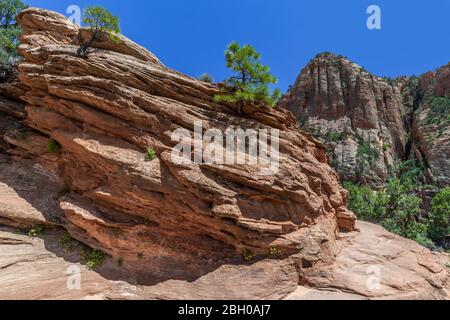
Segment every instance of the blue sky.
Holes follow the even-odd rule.
[[[263,62],[271,67],[272,73],[279,78],[279,86],[283,91],[294,82],[300,71],[310,59],[320,52],[329,51],[344,55],[379,76],[417,75],[450,62],[450,0],[370,0],[215,0],[23,0],[30,5],[45,8],[64,13],[69,5],[78,5],[82,8],[93,5],[101,5],[120,17],[120,25],[124,34],[156,54],[167,66],[193,76],[208,72],[219,82],[229,75],[224,62],[223,54],[227,44],[234,40],[244,44],[251,44],[262,54]],[[382,14],[382,30],[369,30],[366,26],[367,15],[366,10],[371,3],[380,6]]]

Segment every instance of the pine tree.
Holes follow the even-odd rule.
[[[225,81],[226,88],[224,93],[216,96],[215,99],[216,102],[222,102],[237,103],[238,107],[238,111],[240,114],[245,103],[262,103],[274,106],[281,97],[281,92],[277,88],[271,95],[269,85],[277,83],[277,78],[271,75],[269,67],[261,64],[260,61],[261,56],[252,46],[248,45],[241,46],[236,42],[232,42],[228,47],[225,53],[227,67],[236,73]]]
[[[21,31],[15,19],[18,13],[28,7],[21,1],[19,0],[1,0],[0,3],[0,82],[7,80],[19,58],[17,47],[19,43],[18,39],[20,35]]]
[[[119,22],[119,18],[112,15],[107,9],[100,7],[96,6],[94,7],[90,7],[85,10],[83,14],[83,22],[85,26],[90,27],[91,35],[90,39],[86,42],[82,42],[81,32],[78,37],[80,46],[77,52],[78,56],[85,58],[87,57],[88,51],[95,41],[97,41],[103,33],[109,33],[110,38],[115,42],[118,41],[114,34],[120,33]]]

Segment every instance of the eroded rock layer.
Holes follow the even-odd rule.
[[[0,227],[0,298],[26,299],[304,299],[321,297],[344,298],[448,298],[448,272],[444,261],[448,256],[436,255],[412,242],[392,235],[370,224],[361,224],[355,232],[355,216],[346,208],[348,194],[341,187],[337,174],[330,167],[325,148],[308,134],[297,130],[295,118],[287,111],[248,104],[239,115],[235,106],[213,103],[213,97],[220,91],[220,87],[193,79],[164,66],[153,54],[122,36],[117,44],[105,36],[95,43],[87,59],[76,56],[78,33],[85,39],[90,33],[70,23],[62,15],[31,7],[20,14],[17,21],[24,28],[19,52],[25,57],[18,67],[20,80],[0,86],[0,222],[8,227]],[[180,164],[171,152],[177,143],[171,139],[173,132],[180,128],[191,134],[188,144],[192,145],[194,125],[201,120],[204,129],[278,129],[280,156],[278,172],[268,175],[265,164],[220,165],[216,164]],[[83,247],[82,242],[107,253],[104,264],[94,272],[80,265]],[[376,288],[367,287],[367,270],[375,265],[386,271]],[[82,274],[82,289],[77,291],[67,289],[67,279],[74,267]],[[60,244],[66,232],[82,243],[71,251]],[[33,238],[22,231],[36,225],[45,225],[45,233]],[[156,159],[145,158],[148,147],[156,152]]]
[[[43,166],[58,176],[66,191],[60,200],[64,224],[73,236],[114,256],[126,259],[138,259],[156,256],[188,263],[193,254],[206,260],[211,251],[221,253],[225,259],[233,257],[242,250],[265,256],[271,247],[285,254],[301,250],[305,245],[304,237],[310,237],[311,230],[319,230],[314,240],[320,244],[326,262],[333,260],[333,247],[338,229],[352,230],[355,216],[346,209],[347,193],[340,187],[338,177],[330,167],[323,147],[308,136],[295,129],[295,120],[288,112],[261,106],[246,106],[243,116],[237,115],[234,106],[213,103],[213,98],[220,90],[217,86],[196,80],[165,67],[154,55],[122,36],[116,45],[106,35],[96,43],[86,59],[76,56],[79,28],[57,13],[31,8],[21,13],[16,19],[23,29],[19,51],[25,60],[18,66],[20,83],[27,88],[20,98],[27,104],[23,114],[27,128],[16,128],[16,134],[4,133],[4,139],[11,147],[9,153],[25,152],[40,158]],[[280,161],[278,173],[264,176],[264,165],[179,164],[171,149],[180,142],[170,139],[176,129],[184,129],[193,135],[195,121],[202,121],[204,129],[214,128],[225,132],[226,128],[279,129]],[[146,158],[147,147],[156,150],[157,158],[148,162]],[[89,30],[80,30],[83,37],[89,36]]]

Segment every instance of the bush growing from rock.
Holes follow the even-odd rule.
[[[93,45],[93,43],[99,39],[102,34],[108,33],[112,41],[116,42],[119,40],[113,35],[120,33],[119,22],[119,18],[112,15],[109,11],[102,7],[94,6],[86,9],[83,14],[83,22],[86,26],[90,28],[91,35],[89,41],[83,42],[81,36],[81,32],[79,35],[79,42],[80,46],[77,52],[78,56],[86,58],[88,53],[89,48]]]

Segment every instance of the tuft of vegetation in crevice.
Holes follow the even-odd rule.
[[[60,238],[59,242],[61,246],[64,250],[66,252],[72,251],[75,241],[68,233],[66,233]]]
[[[105,257],[104,253],[100,250],[96,249],[93,249],[89,247],[84,245],[82,249],[83,249],[83,260],[85,264],[88,268],[93,269],[100,267],[103,264]]]
[[[57,154],[59,153],[61,149],[61,145],[55,140],[50,138],[47,142],[47,148],[48,152],[53,154]]]
[[[151,161],[157,158],[157,154],[156,153],[154,149],[153,151],[153,149],[149,147],[146,152],[145,156],[145,160],[147,161]]]
[[[44,230],[43,226],[37,225],[36,226],[32,226],[28,231],[27,234],[28,236],[33,238],[41,236],[44,232]]]
[[[242,253],[242,256],[244,260],[248,262],[254,260],[256,256],[251,250],[247,249],[243,249],[241,253]]]

